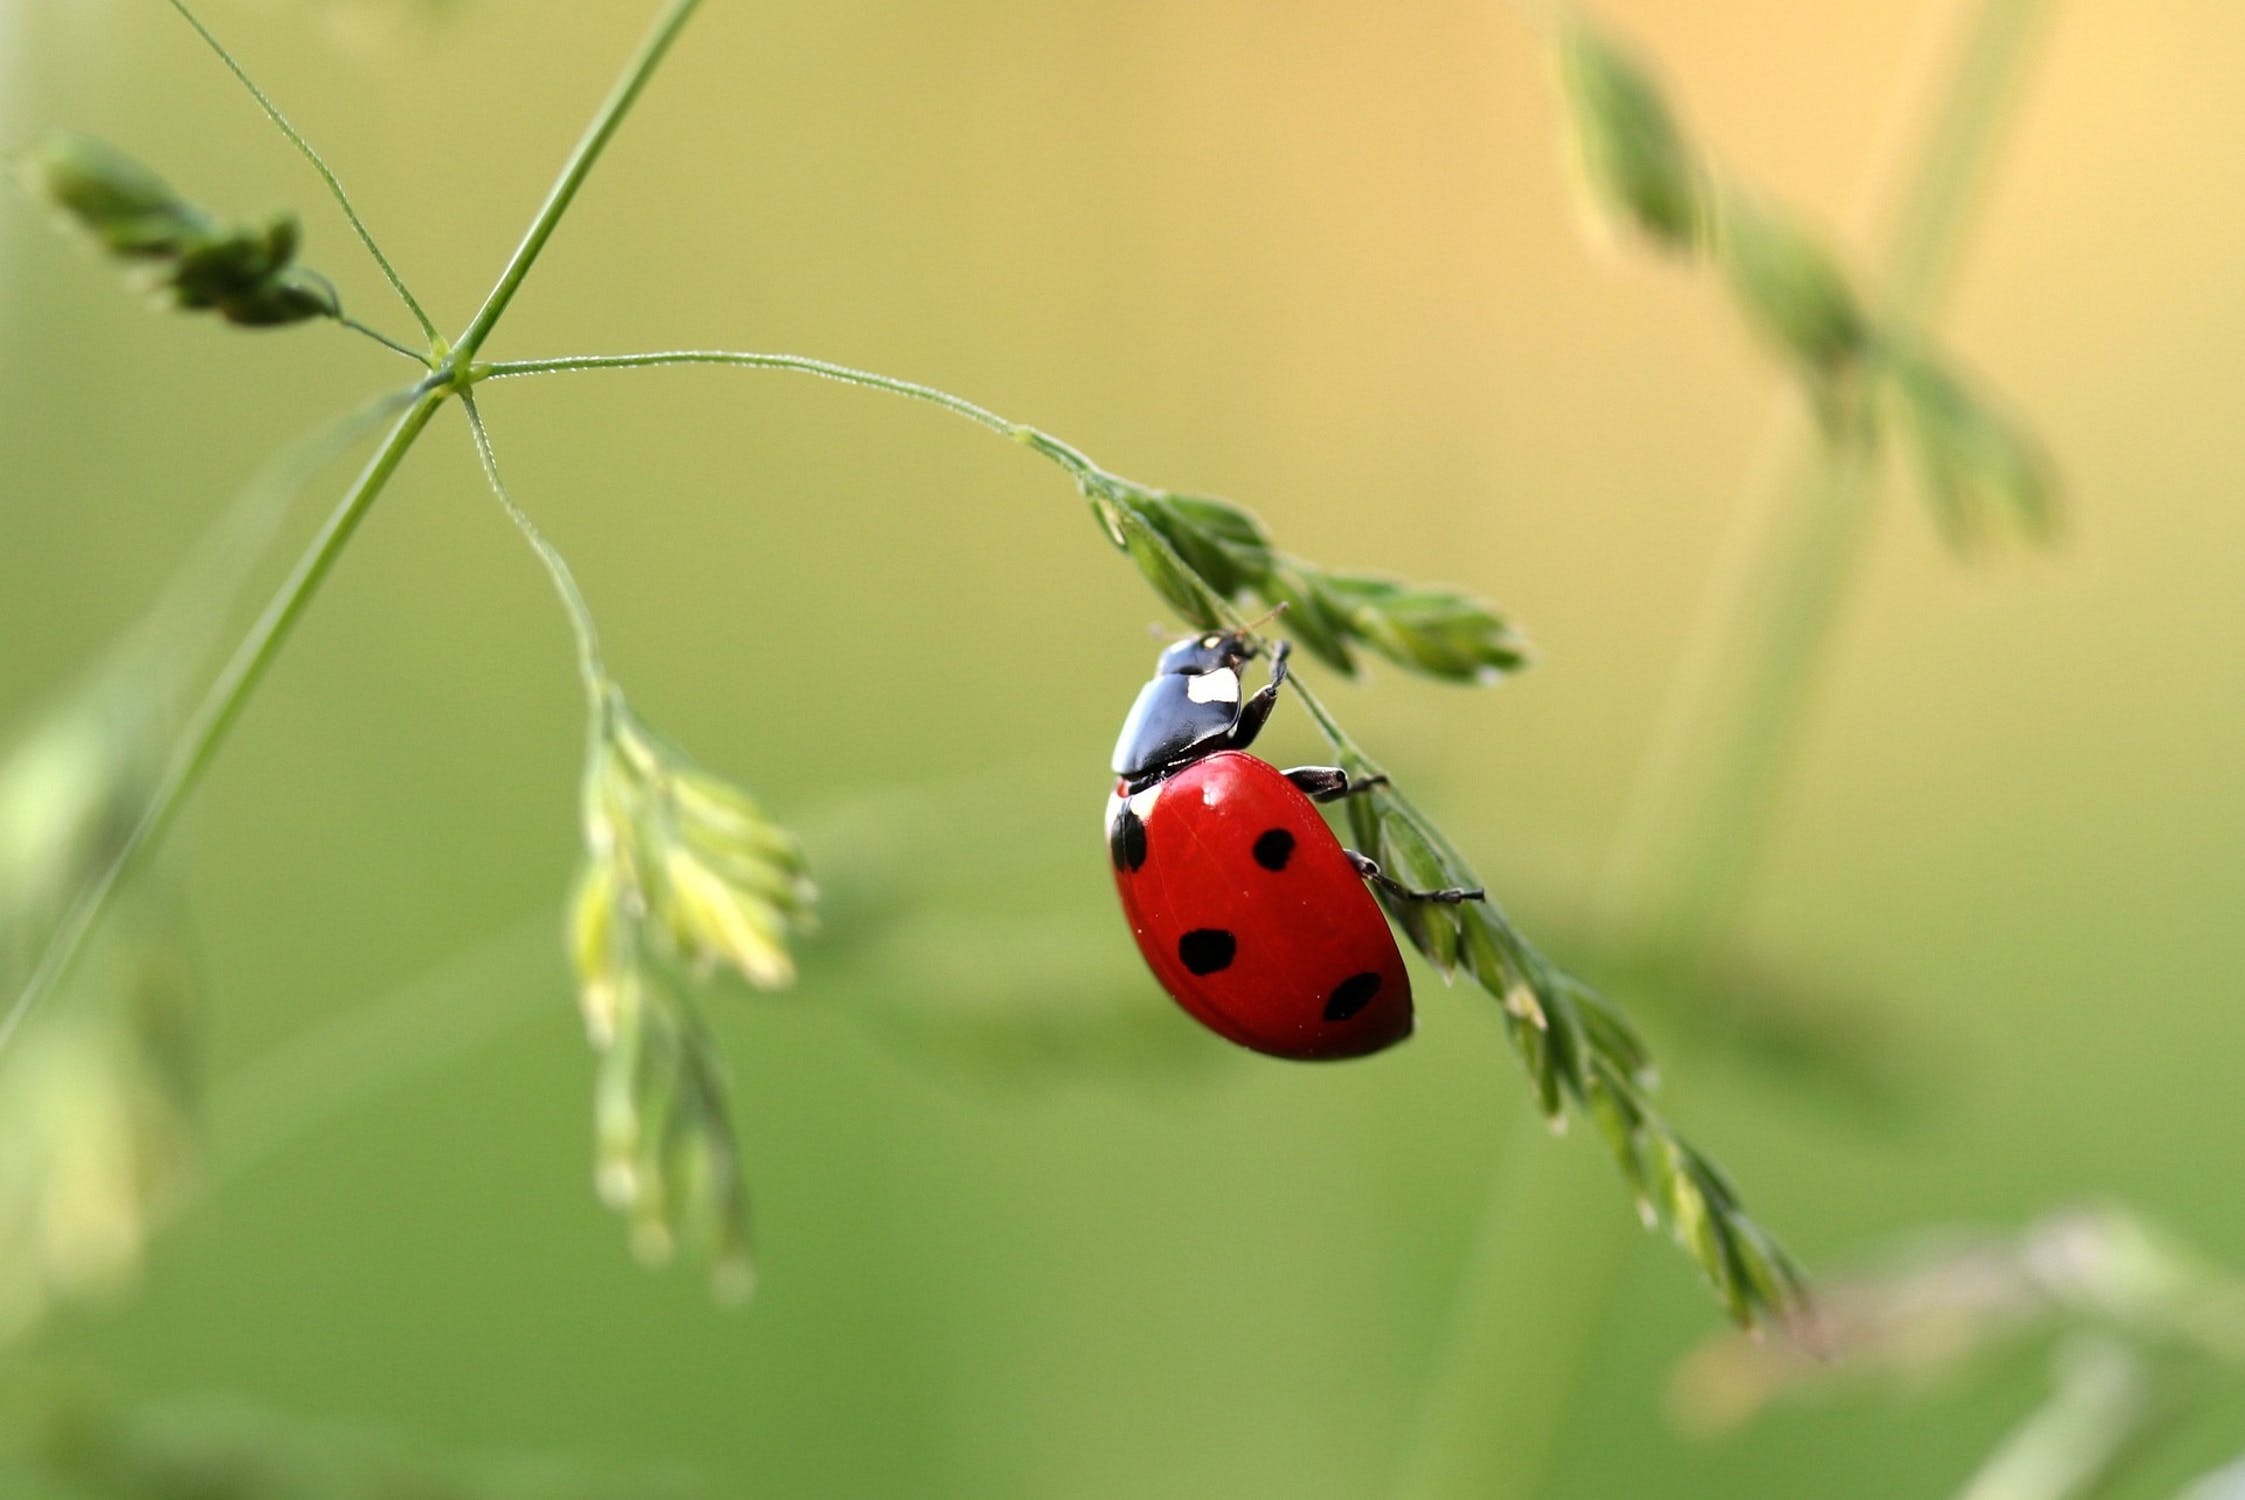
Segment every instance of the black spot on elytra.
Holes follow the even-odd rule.
[[[1237,940],[1231,932],[1221,929],[1194,929],[1181,936],[1178,946],[1180,959],[1192,974],[1203,976],[1221,971],[1231,965],[1237,950]]]
[[[1134,872],[1144,864],[1147,854],[1147,842],[1145,825],[1142,819],[1126,805],[1110,828],[1110,853],[1118,871]]]
[[[1282,828],[1273,828],[1264,832],[1256,839],[1252,849],[1253,858],[1262,867],[1273,872],[1282,871],[1286,866],[1294,850],[1296,841],[1291,833]]]
[[[1377,972],[1359,972],[1345,980],[1328,996],[1323,1009],[1323,1019],[1328,1022],[1346,1021],[1360,1012],[1377,994],[1383,982]]]

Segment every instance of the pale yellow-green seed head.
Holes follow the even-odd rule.
[[[722,962],[758,989],[787,986],[794,977],[794,965],[784,944],[782,915],[761,895],[726,880],[690,849],[676,844],[666,850],[663,870],[664,914],[677,947],[701,963]]]

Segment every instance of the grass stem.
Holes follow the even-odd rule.
[[[348,315],[338,314],[334,320],[341,326],[360,334],[368,339],[425,367],[428,362],[427,356],[405,344]]]
[[[461,398],[481,466],[496,497],[542,561],[565,608],[576,642],[579,668],[590,705],[596,720],[608,690],[609,679],[604,664],[595,621],[566,559],[511,494],[501,475],[488,432],[472,392],[463,392]]]
[[[570,202],[700,0],[670,0],[592,122],[468,331],[450,351],[447,368],[413,388],[407,408],[203,697],[145,807],[108,864],[76,895],[27,980],[0,1017],[0,1052],[4,1052],[24,1021],[63,979],[120,882],[133,872],[174,820],[359,525],[435,412],[456,389],[465,395],[472,355],[497,323]],[[378,247],[331,169],[182,0],[170,2],[250,92],[274,123],[321,174],[367,248],[434,343],[440,339],[426,315]],[[495,484],[498,478],[480,422],[471,411],[480,453]],[[571,580],[564,596],[581,611]]]
[[[1773,421],[1769,452],[1743,507],[1734,563],[1718,575],[1702,605],[1617,839],[1607,902],[1609,928],[1689,963],[1704,963],[1728,931],[1751,879],[1841,607],[1863,554],[1877,474],[1876,455],[1865,441],[1822,440],[1791,400]],[[1894,321],[1906,328],[1931,321],[1952,278],[1976,204],[2053,0],[1984,0],[1969,22],[1948,89],[1927,127],[1883,232],[1874,281]]]
[[[0,1052],[4,1052],[21,1024],[64,977],[116,888],[136,868],[177,815],[361,521],[447,393],[447,387],[432,380],[424,384],[335,509],[204,696],[142,812],[107,865],[80,891],[43,950],[37,965],[0,1020]]]
[[[1619,942],[1657,942],[1686,960],[1704,964],[1728,933],[1797,743],[1800,724],[1869,528],[1874,454],[1862,442],[1812,443],[1807,422],[1790,401],[1778,424],[1780,461],[1767,465],[1745,514],[1748,566],[1717,577],[1691,638],[1617,840],[1608,926]],[[1490,1213],[1505,1212],[1510,1234],[1481,1233],[1460,1281],[1450,1349],[1433,1371],[1400,1473],[1399,1493],[1421,1500],[1546,1494],[1571,1435],[1581,1375],[1627,1255],[1619,1219],[1568,1213],[1578,1188],[1554,1173],[1523,1189],[1506,1174],[1493,1190]],[[1965,41],[1885,234],[1878,281],[1898,322],[1923,323],[1937,310],[2052,0],[1982,0],[1966,24]],[[1512,1318],[1483,1316],[1482,1304],[1520,1284],[1506,1269],[1523,1252],[1513,1240],[1556,1235],[1587,1272],[1564,1327],[1536,1317],[1549,1336],[1526,1347]],[[1500,1454],[1487,1435],[1517,1381],[1508,1374],[1526,1360],[1558,1361],[1570,1374],[1540,1423]]]
[[[584,355],[475,365],[470,376],[475,381],[562,372],[647,368],[687,365],[715,365],[802,373],[848,385],[885,392],[938,407],[1017,441],[1029,430],[977,404],[931,386],[805,356],[748,351],[684,350],[612,355]]]
[[[256,101],[268,118],[318,173],[385,278],[432,342],[439,338],[435,326],[375,240],[336,174],[223,44],[183,0],[169,0],[173,6]]]
[[[455,369],[465,370],[511,301],[590,172],[701,0],[670,0],[588,126],[481,308],[454,347]]]
[[[1541,1122],[1522,1119],[1502,1148],[1491,1187],[1465,1254],[1459,1291],[1441,1330],[1427,1393],[1406,1432],[1394,1495],[1403,1500],[1456,1496],[1531,1496],[1543,1493],[1554,1433],[1564,1426],[1589,1376],[1596,1338],[1611,1288],[1634,1242],[1615,1231],[1616,1207],[1606,1183],[1590,1181],[1581,1156],[1553,1150]],[[1523,1348],[1555,1350],[1551,1358],[1524,1359]]]

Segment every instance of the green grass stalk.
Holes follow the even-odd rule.
[[[425,381],[408,410],[401,416],[206,693],[142,813],[110,861],[74,901],[0,1024],[0,1051],[4,1051],[22,1023],[64,975],[119,884],[133,872],[173,822],[353,534],[419,434],[442,403],[446,387]]]
[[[1790,398],[1777,417],[1743,512],[1735,563],[1717,577],[1700,611],[1617,840],[1607,905],[1609,931],[1622,940],[1654,943],[1685,962],[1704,962],[1727,933],[1749,884],[1842,606],[1864,553],[1878,472],[1877,456],[1863,440],[1821,439],[1806,413]],[[1930,323],[1946,293],[2034,49],[2054,8],[2053,0],[1984,0],[1970,21],[1949,88],[1923,135],[1915,166],[1886,219],[1873,280],[1891,319],[1906,328]]]
[[[1719,574],[1696,624],[1618,840],[1607,929],[1618,943],[1655,942],[1703,964],[1727,936],[1792,759],[1807,704],[1869,532],[1875,463],[1862,442],[1819,443],[1791,396],[1775,427],[1777,460],[1762,466],[1744,515],[1747,565]],[[1510,1146],[1462,1275],[1448,1338],[1410,1432],[1395,1494],[1411,1499],[1532,1497],[1548,1493],[1568,1443],[1581,1384],[1627,1256],[1617,1215],[1581,1213],[1584,1176],[1535,1166],[1524,1129]],[[1946,288],[2053,0],[1982,0],[1965,24],[1963,49],[1884,232],[1876,280],[1894,317],[1905,325],[1928,322]],[[1574,1272],[1539,1284],[1520,1280],[1521,1266],[1566,1266]],[[1520,1326],[1527,1284],[1539,1285],[1531,1329]],[[1507,1415],[1530,1392],[1534,1422]],[[1550,1341],[1522,1340],[1537,1328],[1554,1332]],[[1524,1370],[1529,1359],[1548,1361],[1534,1377]]]
[[[468,364],[495,327],[572,202],[577,193],[673,43],[698,6],[701,0],[669,0],[579,141],[490,293],[452,350],[453,367],[463,380]]]
[[[607,355],[582,355],[478,364],[469,372],[472,381],[554,373],[708,365],[802,373],[843,384],[905,397],[959,415],[1001,435],[1037,447],[1079,476],[1095,467],[1072,450],[1057,444],[1076,461],[1042,447],[1057,442],[968,400],[927,385],[806,356],[752,351],[675,350]]]
[[[64,978],[116,889],[138,867],[177,816],[341,554],[411,447],[448,396],[468,389],[473,355],[492,332],[593,167],[700,0],[669,0],[576,146],[522,240],[466,331],[442,356],[442,369],[413,390],[411,402],[209,689],[184,733],[149,802],[108,865],[77,895],[25,984],[0,1017],[0,1054],[24,1021]],[[181,0],[172,2],[256,99],[271,121],[317,167],[373,257],[433,339],[433,327],[373,241],[333,172]]]
[[[268,118],[320,176],[371,258],[432,343],[438,336],[434,324],[375,239],[335,172],[184,0],[170,0],[173,7],[250,94]],[[342,322],[415,359],[421,358],[412,351],[348,318]]]

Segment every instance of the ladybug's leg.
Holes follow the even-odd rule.
[[[1328,802],[1369,791],[1388,782],[1384,773],[1352,781],[1342,767],[1306,766],[1284,770],[1283,774],[1289,782],[1316,802]]]
[[[1447,904],[1458,904],[1471,900],[1485,900],[1485,891],[1480,889],[1448,888],[1437,890],[1415,890],[1387,876],[1375,861],[1353,850],[1343,850],[1359,875],[1400,898]]]
[[[1220,748],[1245,751],[1257,736],[1275,706],[1279,691],[1287,676],[1287,659],[1291,649],[1290,642],[1279,641],[1271,649],[1271,680],[1243,703]]]

